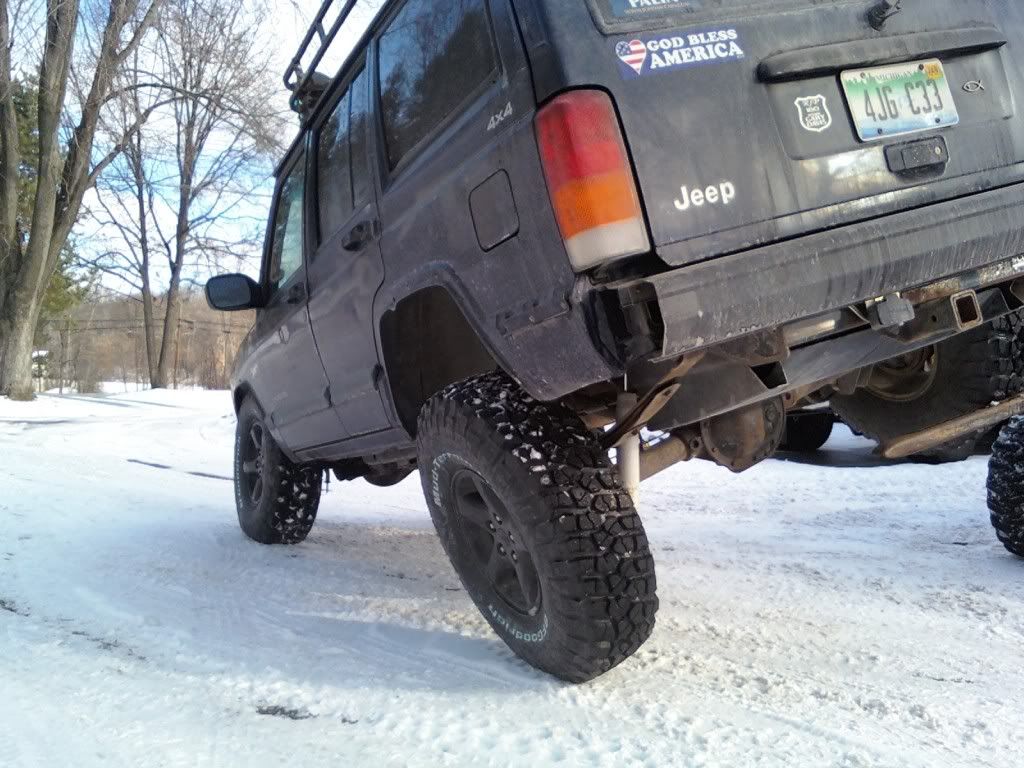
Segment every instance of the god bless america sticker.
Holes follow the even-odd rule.
[[[746,57],[737,31],[732,28],[670,36],[641,37],[630,40],[621,40],[615,44],[615,53],[620,63],[620,71],[626,80],[672,70],[740,60]]]

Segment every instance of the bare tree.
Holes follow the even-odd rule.
[[[171,383],[177,355],[182,284],[187,275],[213,270],[225,259],[252,248],[262,217],[252,205],[265,185],[271,156],[279,151],[284,117],[274,110],[275,77],[258,42],[264,18],[262,5],[221,0],[167,0],[161,15],[159,40],[150,74],[171,97],[170,103],[158,109],[149,124],[136,132],[120,158],[107,169],[99,183],[94,217],[104,230],[116,234],[112,246],[92,261],[101,271],[118,278],[142,301],[151,384],[156,389]],[[110,130],[118,136],[158,99],[143,92],[138,70],[125,76],[131,80]],[[163,317],[154,312],[156,290],[163,296]]]
[[[106,276],[117,278],[127,285],[130,295],[139,297],[143,308],[144,328],[143,333],[150,380],[155,376],[157,358],[155,308],[151,271],[153,245],[150,233],[155,193],[150,177],[150,168],[158,162],[158,156],[150,154],[149,142],[145,140],[147,129],[144,125],[129,135],[121,155],[105,169],[97,181],[94,204],[89,206],[89,213],[101,232],[117,233],[112,238],[116,249],[83,260]],[[125,136],[130,126],[141,123],[142,117],[160,97],[159,91],[143,88],[140,53],[136,50],[131,66],[126,68],[118,98],[114,100],[110,114],[101,120],[100,131],[105,136]]]
[[[162,0],[111,0],[93,38],[79,25],[84,13],[78,0],[47,0],[45,35],[39,67],[38,140],[38,175],[30,222],[18,220],[17,180],[21,161],[18,142],[19,125],[13,102],[12,57],[14,40],[8,2],[0,4],[0,391],[19,397],[32,397],[32,344],[44,292],[80,210],[84,196],[99,175],[123,149],[124,137],[113,145],[103,157],[93,158],[96,131],[102,110],[109,99],[117,74],[131,57],[155,19]],[[76,41],[90,40],[90,75],[70,119],[66,103]],[[72,125],[69,135],[62,132],[65,121]]]

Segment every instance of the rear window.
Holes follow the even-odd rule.
[[[697,17],[719,13],[745,13],[761,11],[768,9],[777,10],[781,7],[795,7],[811,5],[826,5],[850,0],[591,0],[592,5],[606,23],[616,26],[621,23],[651,21],[664,17],[692,16]]]

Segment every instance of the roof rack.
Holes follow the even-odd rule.
[[[332,78],[317,72],[317,68],[359,0],[323,0],[321,6],[284,74],[284,82],[287,89],[293,93],[290,103],[292,109],[304,116],[312,112],[320,98],[330,85]],[[317,39],[318,47],[309,64],[308,71],[303,68],[302,60],[309,52],[313,41]],[[328,29],[323,24],[329,12],[340,3],[341,7],[337,17]]]

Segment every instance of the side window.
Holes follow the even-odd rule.
[[[318,205],[320,238],[322,242],[338,231],[348,220],[355,209],[368,201],[371,193],[369,160],[367,156],[368,144],[369,103],[367,89],[367,73],[363,70],[337,104],[328,120],[321,129],[318,141],[317,167]]]
[[[281,184],[273,231],[268,276],[269,285],[272,292],[288,281],[303,265],[303,239],[304,217],[303,208],[305,175],[303,159],[301,157]]]
[[[454,112],[467,96],[491,76],[497,65],[489,28],[485,0],[408,0],[381,35],[378,46],[381,108],[389,163],[392,169],[424,138]]]
[[[348,218],[353,208],[351,181],[351,151],[349,137],[350,113],[350,93],[346,92],[321,130],[318,146],[317,174],[320,242],[324,242],[340,228]]]
[[[372,190],[370,174],[369,147],[370,110],[369,105],[368,73],[364,70],[356,79],[351,88],[350,133],[352,164],[352,183],[354,207],[358,208],[369,201]]]

